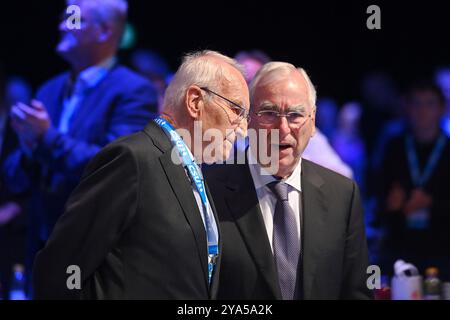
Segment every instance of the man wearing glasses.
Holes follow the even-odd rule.
[[[38,254],[35,264],[35,285],[37,298],[140,299],[213,299],[217,297],[222,241],[216,212],[200,169],[201,159],[194,159],[195,125],[201,121],[201,135],[212,128],[222,133],[215,156],[218,161],[226,159],[231,151],[237,133],[246,132],[249,101],[248,88],[239,65],[233,59],[212,51],[201,51],[186,56],[166,91],[162,115],[148,124],[144,130],[109,144],[89,163],[82,180],[66,205],[66,211],[57,224],[45,248]],[[201,151],[210,144],[205,140],[200,146]],[[78,267],[80,278],[77,286],[76,271]],[[189,133],[181,138],[182,131]]]
[[[336,173],[301,158],[302,154],[315,130],[315,90],[305,71],[287,63],[269,62],[261,69],[250,84],[250,96],[251,102],[249,131],[256,130],[256,141],[250,140],[245,164],[217,165],[209,167],[205,173],[219,216],[223,242],[219,294],[219,299],[367,299],[371,296],[366,284],[368,259],[363,216],[358,187],[354,182]],[[269,156],[276,165],[262,163],[261,143],[269,143]]]

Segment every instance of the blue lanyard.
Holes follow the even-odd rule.
[[[218,251],[218,231],[216,222],[208,200],[203,180],[198,165],[193,160],[191,153],[182,139],[171,124],[162,118],[159,117],[153,120],[164,130],[171,140],[173,146],[177,148],[181,160],[196,188],[200,196],[202,204],[205,228],[207,233],[208,253],[208,280],[211,284],[212,275],[219,252]]]
[[[413,184],[417,187],[423,187],[425,183],[429,180],[435,169],[446,143],[446,139],[445,135],[441,134],[433,149],[431,154],[428,159],[423,172],[421,176],[419,169],[419,165],[416,151],[414,147],[413,138],[410,136],[406,137],[405,141],[405,145],[408,159],[410,172]]]

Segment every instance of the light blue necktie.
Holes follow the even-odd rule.
[[[70,98],[69,98],[64,102],[64,106],[63,111],[61,115],[58,131],[62,133],[67,133],[69,129],[70,125],[70,121],[75,111],[83,98],[86,91],[88,87],[86,83],[82,79],[78,79],[75,84],[73,92]]]

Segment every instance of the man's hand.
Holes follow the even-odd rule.
[[[433,201],[431,196],[427,194],[424,190],[420,189],[414,189],[411,194],[410,198],[407,201],[405,205],[404,210],[405,214],[409,214],[416,211],[416,210],[430,207]]]
[[[26,145],[30,146],[36,143],[47,131],[51,126],[51,121],[47,111],[42,102],[33,99],[30,106],[20,102],[15,105],[11,108],[12,125],[19,137]]]
[[[21,213],[21,209],[19,205],[17,203],[13,202],[8,202],[0,207],[0,226],[6,225],[7,224],[11,221],[17,216]]]
[[[398,183],[394,183],[388,195],[386,203],[387,209],[389,211],[397,211],[402,209],[405,203],[406,199],[406,194],[404,190]]]

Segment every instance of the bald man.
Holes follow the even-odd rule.
[[[247,129],[249,93],[242,71],[234,60],[216,52],[206,51],[187,55],[167,89],[162,116],[149,123],[142,131],[109,144],[90,162],[80,183],[72,195],[46,246],[37,256],[34,270],[36,298],[81,299],[214,299],[217,294],[220,266],[222,241],[216,213],[210,196],[201,176],[200,164],[204,159],[193,154],[202,154],[210,144],[199,143],[200,152],[194,148],[196,143],[207,130],[212,129],[221,134],[208,161],[219,161],[227,158],[232,148],[236,134]],[[203,129],[197,132],[195,128],[199,123]]]

